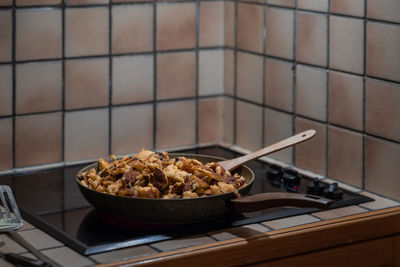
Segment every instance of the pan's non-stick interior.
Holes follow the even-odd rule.
[[[101,212],[109,217],[112,216],[132,221],[136,223],[167,224],[172,224],[191,223],[213,219],[224,215],[229,209],[226,204],[227,200],[236,197],[233,192],[224,194],[188,199],[145,199],[119,196],[115,196],[95,191],[84,186],[76,178],[80,190],[88,202]],[[254,174],[247,166],[243,166],[235,170],[246,179],[247,185],[237,191],[241,194],[247,194],[249,191],[254,179]],[[186,154],[170,154],[170,157],[177,157],[184,156],[188,158],[195,158],[203,163],[220,161],[225,159],[210,156]],[[92,168],[97,169],[97,163],[87,166],[78,172],[86,171]]]

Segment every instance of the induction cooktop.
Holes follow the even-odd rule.
[[[32,173],[0,177],[0,184],[7,184],[12,188],[21,213],[24,219],[68,246],[83,255],[88,255],[125,247],[147,244],[164,240],[223,229],[292,216],[316,212],[316,208],[296,208],[288,207],[272,208],[250,213],[238,213],[233,212],[215,220],[189,225],[182,225],[178,227],[151,227],[145,228],[127,224],[122,225],[117,222],[103,216],[84,199],[79,190],[75,180],[75,174],[86,165],[80,165],[63,167]],[[365,196],[340,188],[335,184],[327,184],[315,178],[298,173],[296,170],[284,168],[257,160],[246,164],[255,172],[255,179],[250,194],[255,194],[265,192],[294,192],[314,194],[335,200],[330,209],[363,203],[374,200]],[[210,155],[225,158],[232,158],[240,156],[241,154],[219,146],[211,146],[202,148],[183,150],[176,152]]]

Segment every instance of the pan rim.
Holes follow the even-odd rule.
[[[92,168],[96,168],[98,163],[94,161],[94,163],[87,165],[79,170],[75,176],[75,179],[78,184],[78,186],[94,193],[101,194],[110,198],[123,199],[133,199],[136,201],[152,201],[156,202],[161,201],[166,202],[199,201],[203,199],[206,199],[219,197],[224,198],[224,197],[228,198],[232,198],[231,195],[237,195],[234,193],[241,193],[238,191],[242,191],[251,186],[255,179],[255,175],[253,171],[248,166],[244,165],[241,166],[250,172],[251,178],[249,182],[246,181],[247,185],[236,190],[231,192],[221,194],[213,195],[203,196],[196,198],[178,198],[174,199],[152,198],[141,198],[125,196],[119,196],[97,191],[87,187],[81,184],[78,178],[78,174],[79,174],[84,170],[88,170]],[[176,156],[174,157],[183,156],[188,156],[210,158],[220,161],[226,160],[226,159],[218,157],[207,155],[200,154],[182,153],[169,153],[170,156]],[[116,159],[122,158],[121,156]],[[112,161],[111,159],[108,161]]]

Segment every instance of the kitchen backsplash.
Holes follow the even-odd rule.
[[[400,200],[400,2],[396,0],[302,0],[207,1],[51,0],[1,0],[0,5],[0,170],[53,163],[85,160],[113,154],[119,155],[136,152],[142,148],[158,149],[207,143],[233,144],[246,149],[255,150],[306,129],[317,129],[317,136],[310,141],[272,155],[278,159],[358,187]]]

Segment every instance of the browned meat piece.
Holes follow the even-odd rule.
[[[175,183],[175,184],[171,186],[169,193],[172,194],[177,194],[181,195],[184,189],[184,184],[179,182]]]
[[[136,180],[136,178],[142,174],[138,171],[133,169],[130,169],[130,170],[124,173],[122,177],[122,178],[126,184],[133,185],[135,184]]]
[[[166,188],[168,185],[168,179],[166,175],[163,171],[158,168],[157,167],[154,171],[154,172],[150,177],[150,183],[151,183],[156,187],[162,190]]]

